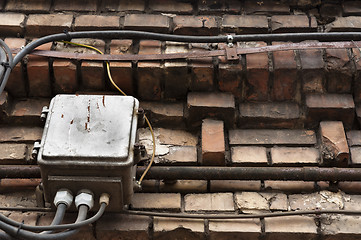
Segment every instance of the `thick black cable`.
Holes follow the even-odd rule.
[[[13,62],[13,58],[12,53],[10,49],[6,43],[2,40],[0,38],[0,46],[5,50],[7,57],[8,61],[6,63],[5,61],[6,57],[5,55],[5,59],[1,58],[2,63],[5,64],[4,67],[4,69],[6,69],[4,74],[0,73],[0,95],[2,94],[3,90],[4,90],[11,72],[11,70],[16,64],[14,66]]]
[[[106,203],[102,203],[97,213],[92,217],[88,219],[78,223],[66,224],[57,225],[53,226],[35,226],[23,224],[8,218],[1,214],[0,215],[0,223],[2,222],[11,225],[15,227],[19,227],[21,224],[21,228],[25,230],[36,231],[52,230],[53,231],[57,230],[72,229],[79,228],[86,225],[90,224],[98,220],[103,214],[107,205]]]

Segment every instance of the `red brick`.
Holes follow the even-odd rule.
[[[133,30],[149,31],[156,32],[162,32],[164,33],[169,32],[170,26],[170,21],[169,17],[162,15],[140,14],[127,14],[124,18],[124,24],[123,22],[124,29]]]
[[[257,240],[261,234],[261,224],[259,219],[242,219],[238,220],[213,220],[209,221],[209,240],[219,240],[240,239]]]
[[[25,80],[23,74],[22,66],[22,62],[20,62],[13,68],[9,77],[6,87],[6,89],[12,96],[17,97],[24,97],[27,95],[26,90],[26,85]],[[7,38],[3,41],[12,49],[19,49],[24,46],[26,45],[26,40],[22,38]],[[15,55],[14,53],[13,56]]]
[[[29,36],[41,36],[53,34],[58,33],[60,33],[66,30],[70,31],[70,29],[73,19],[73,15],[59,14],[39,14],[35,15],[29,15],[29,17],[26,24],[26,34]]]
[[[39,127],[22,127],[16,126],[18,127],[11,127],[7,126],[5,127],[1,127],[0,130],[0,142],[24,142],[33,144],[34,142],[35,141],[40,140],[42,136],[43,129]]]
[[[203,180],[177,180],[176,182],[172,182],[168,183],[169,182],[163,182],[163,181],[159,183],[159,191],[162,192],[184,193],[196,193],[207,192],[207,181]]]
[[[324,165],[339,166],[347,166],[350,156],[349,148],[348,146],[344,129],[342,122],[336,121],[333,122],[329,121],[321,121],[319,130],[321,138],[322,156],[322,162]]]
[[[42,60],[40,61],[32,61],[27,64],[27,69],[29,85],[29,96],[40,97],[50,97],[51,95],[51,88],[50,79],[49,66],[47,61]]]
[[[343,10],[344,16],[355,15],[361,15],[361,6],[358,1],[347,1],[343,2]]]
[[[355,80],[353,83],[354,84],[351,90],[353,91],[353,94],[355,102],[361,102],[361,66],[360,55],[361,57],[360,49],[358,48],[353,48],[352,51],[352,57],[354,60],[356,69]],[[360,47],[361,42],[355,42],[356,46],[359,47]]]
[[[192,146],[171,146],[170,148],[169,146],[169,151],[166,155],[158,156],[156,160],[155,158],[155,162],[156,164],[169,165],[196,165],[197,163],[197,148]]]
[[[231,193],[209,193],[207,194],[188,194],[184,196],[185,206],[185,211],[213,211],[217,212],[222,211],[234,211],[235,209],[234,210],[233,194]]]
[[[320,7],[319,12],[322,18],[325,19],[330,19],[328,18],[335,19],[333,18],[338,17],[342,16],[342,7],[340,7],[340,4],[336,3],[330,3],[324,2]]]
[[[36,203],[34,190],[27,190],[25,191],[19,191],[13,192],[15,191],[5,194],[1,194],[0,196],[0,200],[3,204],[4,207],[36,207]],[[16,215],[20,218],[23,216],[21,215]],[[20,219],[20,223],[23,220],[23,219]],[[29,214],[23,214],[26,216]],[[19,221],[19,218],[15,220]]]
[[[344,181],[346,182],[338,182],[338,188],[342,191],[346,193],[353,193],[360,194],[361,192],[361,182],[350,182]]]
[[[342,121],[347,129],[351,128],[353,124],[355,113],[355,105],[351,95],[343,94],[307,94],[306,97],[306,115],[307,113],[306,125],[310,127],[316,127],[321,120],[338,120]]]
[[[81,15],[75,18],[74,30],[77,31],[86,31],[105,30],[118,30],[120,27],[119,17],[117,16],[109,16],[89,15]]]
[[[49,99],[26,99],[24,100],[17,101],[13,104],[13,108],[12,111],[10,115],[10,121],[14,123],[28,125],[37,125],[42,126],[40,117],[42,110],[43,106],[48,106],[50,101]]]
[[[93,12],[97,10],[97,0],[80,0],[76,1],[66,0],[55,0],[54,3],[54,10],[57,11],[73,11],[80,12],[87,11],[91,11]]]
[[[133,197],[132,203],[132,208],[137,209],[165,209],[175,211],[180,211],[181,205],[181,195],[178,193],[136,193]]]
[[[31,12],[48,12],[51,6],[51,2],[47,0],[36,0],[30,1],[14,0],[10,0],[6,5],[5,10],[8,11],[12,11]]]
[[[204,219],[189,219],[167,218],[162,218],[154,217],[154,239],[160,240],[175,239],[180,239],[195,240],[204,238]]]
[[[225,165],[225,148],[224,127],[224,122],[220,121],[208,119],[204,119],[202,125],[202,165]]]
[[[359,166],[361,163],[360,152],[361,154],[361,148],[359,147],[352,147],[350,148],[351,164],[354,166]]]
[[[243,66],[240,64],[222,64],[220,63],[218,67],[218,78],[219,90],[223,92],[231,92],[237,99],[241,98],[241,88],[243,79],[242,74]]]
[[[184,146],[196,146],[198,142],[198,138],[197,135],[191,133],[183,130],[177,130],[171,129],[159,128],[159,137],[157,137],[161,144],[165,145]]]
[[[309,18],[305,15],[295,15],[285,16],[279,15],[275,15],[271,17],[271,20],[270,24],[272,32],[313,32],[317,30],[317,23],[315,18],[311,16],[311,21],[309,21]]]
[[[21,35],[23,34],[24,26],[25,15],[24,14],[14,13],[0,13],[0,34],[3,36],[16,36]]]
[[[7,143],[3,144],[0,144],[0,148],[2,149],[0,152],[0,160],[1,164],[26,164],[28,149],[26,145],[27,144],[20,144]],[[1,187],[3,187],[3,181],[1,181]]]
[[[317,141],[314,131],[310,130],[280,130],[258,129],[247,129],[243,130],[239,129],[229,130],[229,144],[232,145],[288,145],[286,146],[294,145],[311,146],[315,145]]]
[[[213,83],[214,71],[213,64],[201,63],[191,63],[190,67],[191,69],[191,84],[190,89],[193,91],[209,91],[213,89]]]
[[[315,148],[295,147],[274,147],[271,150],[272,165],[298,165],[302,166],[309,165],[316,165],[319,163],[320,155],[319,150]]]
[[[302,71],[303,87],[302,85],[303,92],[314,92],[321,93],[325,92],[324,86],[325,78],[324,64],[321,50],[300,50],[299,53]]]
[[[340,17],[336,18],[336,20],[326,26],[327,31],[335,32],[354,31],[361,31],[361,17],[357,16],[350,16],[348,17]]]
[[[220,32],[219,31],[217,24],[217,18],[214,16],[175,16],[173,19],[174,28],[173,30],[175,34],[194,35],[216,35]]]
[[[357,130],[351,130],[346,133],[348,144],[350,147],[357,146],[361,146],[361,131]]]
[[[260,191],[261,187],[261,181],[250,181],[230,180],[211,180],[210,183],[210,192],[229,192],[250,191]]]
[[[135,12],[133,11],[143,12],[145,9],[145,1],[143,0],[103,0],[101,4],[101,9],[107,12],[110,11],[112,12],[117,11],[130,11]]]
[[[68,61],[64,60],[54,60],[54,62],[52,63],[54,75],[54,91],[57,93],[73,93],[77,91],[78,89],[78,84],[76,66],[73,62]]]
[[[327,89],[329,93],[350,93],[351,89],[352,77],[352,68],[351,70],[352,65],[348,56],[346,49],[326,49],[326,61],[327,71],[326,75],[327,79]]]
[[[162,91],[161,90],[161,85],[160,81],[162,78],[163,72],[161,68],[160,67],[160,63],[146,62],[139,62],[138,65],[137,69],[138,75],[138,95],[141,100],[160,100]]]
[[[125,239],[129,239],[138,240],[148,239],[148,229],[151,222],[150,218],[145,216],[136,216],[120,214],[107,214],[97,221],[95,232],[96,232],[96,239],[102,240],[115,239],[119,238],[120,236]]]
[[[268,21],[266,16],[255,16],[257,15],[250,16],[228,15],[224,15],[222,23],[222,27],[225,32],[234,32],[238,34],[251,33],[267,33],[268,31]]]
[[[297,193],[304,192],[310,192],[314,191],[315,187],[315,183],[313,182],[293,181],[265,181],[264,183],[266,191],[267,190],[279,191],[286,192],[293,192]]]
[[[361,106],[358,104],[356,107],[356,114],[358,122],[361,123]]]
[[[246,0],[245,3],[244,10],[246,14],[255,14],[268,15],[285,14],[289,14],[290,12],[290,7],[286,4],[281,1],[277,1],[273,0],[269,1],[257,2],[250,0]]]
[[[41,183],[41,179],[2,179],[0,185],[0,191],[2,191],[2,193],[14,191],[32,190],[34,191],[37,186]]]
[[[239,126],[243,128],[295,128],[298,124],[300,116],[300,110],[298,104],[294,103],[241,103],[239,106]]]
[[[265,167],[268,163],[267,156],[267,152],[265,147],[245,146],[239,146],[235,147],[231,147],[231,160],[233,165],[238,165],[257,166],[264,165]]]
[[[81,70],[83,87],[86,89],[91,90],[103,90],[105,86],[104,75],[104,68],[103,63],[95,62],[82,62],[81,65]]]
[[[202,119],[209,117],[210,118],[215,118],[220,119],[224,121],[227,128],[233,126],[234,122],[235,106],[235,101],[233,95],[229,93],[209,93],[193,92],[189,92],[187,99],[187,110],[188,122],[193,126],[199,126]]]
[[[193,10],[193,7],[191,3],[189,2],[181,2],[174,0],[152,0],[154,1],[150,1],[149,6],[150,9],[155,12],[160,12],[164,13],[168,12],[173,13],[189,13],[191,14]]]
[[[292,216],[288,217],[265,218],[265,229],[266,235],[265,239],[269,240],[282,239],[306,240],[317,239],[318,234],[317,233],[317,227],[313,217],[303,216]]]
[[[10,96],[9,95],[7,91],[3,91],[0,96],[0,122],[5,119],[10,115],[12,105],[12,101]]]
[[[239,1],[235,0],[198,0],[198,9],[200,13],[207,13],[205,14],[214,13],[227,12],[238,13],[240,10],[241,5]]]

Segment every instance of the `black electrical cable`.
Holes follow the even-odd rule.
[[[49,225],[51,226],[58,225],[62,222],[65,215],[66,210],[68,207],[65,203],[61,203],[57,205],[57,209],[55,215],[51,224]],[[48,234],[53,232],[51,231],[43,231],[45,232],[41,232],[41,234]]]
[[[5,51],[7,56],[8,62],[2,61],[2,63],[4,66],[5,72],[4,74],[0,73],[0,78],[1,76],[0,83],[0,95],[2,94],[3,90],[4,90],[12,69],[16,64],[14,66],[13,62],[13,58],[12,53],[10,49],[6,43],[2,40],[0,38],[0,45]],[[5,58],[6,60],[6,57]]]
[[[107,205],[106,203],[101,203],[100,207],[97,213],[92,217],[88,219],[78,223],[66,224],[57,225],[53,226],[36,226],[26,225],[13,220],[8,218],[1,214],[0,215],[0,223],[3,222],[10,225],[17,227],[21,226],[21,229],[33,231],[39,231],[50,230],[54,231],[56,230],[73,229],[81,227],[92,223],[98,220],[103,214]]]

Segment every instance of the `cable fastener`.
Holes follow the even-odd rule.
[[[54,198],[54,205],[57,206],[61,203],[65,204],[68,207],[72,204],[73,200],[73,196],[69,189],[60,189],[56,194]]]
[[[234,39],[232,35],[227,35],[227,41],[228,45],[227,43],[228,47],[232,48],[234,46],[233,41]]]

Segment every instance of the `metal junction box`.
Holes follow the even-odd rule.
[[[62,188],[67,188],[75,194],[82,189],[90,189],[95,195],[95,199],[99,199],[100,194],[109,193],[111,197],[107,211],[119,211],[123,209],[123,205],[130,203],[133,193],[133,185],[135,180],[134,145],[136,139],[137,125],[137,114],[139,103],[137,99],[129,96],[97,95],[58,95],[51,100],[42,138],[37,162],[40,167],[44,190],[45,200],[50,203],[58,190]]]

